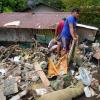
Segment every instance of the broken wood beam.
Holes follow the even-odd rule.
[[[70,50],[68,54],[68,64],[69,64],[73,55],[75,48],[76,45],[74,44],[76,44],[74,40],[73,39],[72,44]]]
[[[51,86],[50,85],[50,83],[45,74],[37,61],[36,63],[35,61],[34,66],[35,70],[41,79],[45,87]]]

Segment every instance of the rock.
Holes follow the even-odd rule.
[[[100,97],[100,93],[99,93],[96,98],[99,99]]]
[[[92,43],[92,48],[96,50],[97,49],[99,48],[100,44],[98,43]]]
[[[100,88],[99,81],[97,79],[93,78],[91,84],[91,86],[95,91],[100,92]]]
[[[6,98],[3,93],[3,91],[0,91],[0,100],[6,100]]]
[[[47,68],[47,62],[46,61],[42,61],[41,63],[40,61],[40,67],[43,69]]]
[[[16,82],[19,83],[21,82],[21,76],[16,76]]]
[[[39,88],[41,89],[35,89],[36,95],[41,96],[47,93],[48,92],[47,89],[43,88]]]
[[[27,92],[29,91],[25,90],[16,95],[11,98],[10,100],[18,100],[22,97],[27,94]]]
[[[26,73],[26,80],[38,81],[39,77],[37,73],[34,71],[29,71],[27,72]]]
[[[4,95],[7,95],[5,96],[12,94],[19,92],[18,91],[17,83],[15,78],[11,78],[13,79],[8,79],[4,80]]]
[[[15,64],[16,63],[20,63],[20,59],[21,57],[19,56],[15,56],[14,59]]]
[[[0,69],[0,76],[2,76],[6,74],[6,70],[4,69]]]
[[[92,97],[96,95],[96,94],[92,88],[87,86],[87,87],[84,88],[85,96],[88,97]]]
[[[61,82],[61,80],[54,80],[56,81],[52,81],[51,84],[51,85],[54,90],[58,90],[59,88],[59,86]]]

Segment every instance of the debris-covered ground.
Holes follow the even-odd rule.
[[[67,58],[65,57],[60,59],[59,56],[58,56],[54,53],[49,52],[48,48],[35,44],[33,47],[29,48],[22,48],[18,45],[11,45],[7,47],[3,46],[0,46],[0,97],[3,99],[0,99],[1,100],[51,100],[71,100],[75,98],[75,100],[96,100],[98,97],[98,100],[100,99],[100,84],[99,86],[100,80],[100,67],[99,63],[100,57],[100,45],[99,43],[95,43],[90,45],[88,45],[88,41],[85,41],[75,48],[75,54],[72,61],[69,66],[65,66],[68,67],[64,69],[59,71],[58,67],[56,66],[60,66],[62,69],[61,65],[63,65],[63,66],[67,64]],[[63,64],[60,62],[64,61],[64,63]],[[53,60],[52,61],[52,62],[49,61]],[[52,67],[49,66],[52,65]],[[66,60],[61,60],[64,59]],[[53,72],[52,70],[53,67]]]

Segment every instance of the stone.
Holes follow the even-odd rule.
[[[3,93],[4,92],[0,90],[0,100],[6,100],[6,98]]]
[[[15,78],[11,78],[13,79],[6,79],[4,82],[4,94],[5,96],[16,93],[18,92],[18,88],[17,83]]]

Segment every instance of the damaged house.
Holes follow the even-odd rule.
[[[63,18],[68,16],[71,13],[67,12],[43,12],[41,13],[33,13],[35,14],[29,13],[1,13],[0,16],[0,41],[12,41],[19,42],[17,41],[24,42],[32,42],[32,38],[35,37],[40,40],[40,41],[44,43],[48,43],[50,41],[51,37],[55,36],[54,35],[56,23]],[[78,26],[78,30],[82,38],[88,38],[90,40],[94,40],[94,38],[98,29],[98,28],[85,25],[80,24],[76,25]]]
[[[55,29],[57,22],[63,18],[65,18],[71,13],[69,12],[62,12],[62,11],[58,9],[47,5],[48,4],[40,3],[32,5],[32,0],[29,0],[29,8],[24,11],[26,12],[22,13],[18,13],[20,12],[14,13],[0,13],[0,41],[5,41],[26,42],[32,42],[32,38],[34,37],[38,40],[43,43],[48,43],[53,36],[54,36],[55,30]],[[98,29],[98,28],[93,27],[80,24],[78,24],[78,30],[82,38],[86,38],[91,39],[89,38],[93,39],[94,35],[95,36]],[[89,35],[86,35],[87,34]],[[87,37],[88,36],[90,37]]]
[[[54,53],[49,51],[49,49],[39,44],[39,47],[37,40],[41,43],[48,43],[54,35],[56,24],[57,22],[63,18],[68,16],[71,12],[60,12],[56,10],[54,10],[48,6],[43,4],[41,5],[37,5],[37,9],[34,9],[34,13],[30,12],[18,13],[20,12],[12,13],[1,13],[0,16],[0,43],[6,42],[29,42],[29,43],[33,42],[34,46],[35,47],[27,48],[23,48],[19,45],[14,44],[6,47],[1,44],[0,49],[0,100],[55,100],[71,100],[83,94],[84,92],[86,97],[92,97],[98,94],[97,98],[100,98],[100,78],[96,79],[98,77],[94,78],[94,73],[95,73],[100,77],[99,73],[100,68],[99,64],[100,58],[100,45],[97,40],[98,28],[86,25],[81,24],[77,24],[78,29],[80,43],[77,45],[72,40],[72,44],[69,53],[61,57],[57,56],[58,55]],[[94,62],[90,59],[95,57],[98,62],[97,64],[93,63]],[[72,61],[70,65],[68,62],[69,58],[71,60],[74,58],[73,63]],[[88,45],[87,41],[92,41],[92,45]],[[37,41],[32,42],[34,37]],[[47,12],[44,12],[44,11],[46,7]],[[82,98],[78,99],[75,100],[82,100]]]
[[[0,16],[0,33],[1,37],[0,41],[24,41],[31,42],[33,37],[36,36],[38,36],[37,39],[40,35],[41,39],[41,40],[48,42],[50,39],[48,41],[48,36],[50,36],[54,35],[54,31],[55,25],[61,18],[65,17],[70,13],[60,12],[50,12],[46,13],[33,13],[35,14],[29,13],[1,13]],[[17,26],[16,24],[17,22]],[[46,36],[43,36],[44,35]]]

